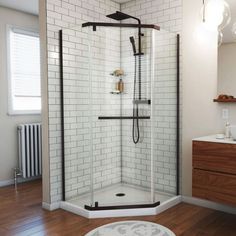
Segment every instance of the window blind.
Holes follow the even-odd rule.
[[[11,29],[10,34],[10,66],[11,94],[12,108],[13,112],[16,111],[41,111],[41,97],[40,74],[40,47],[39,38],[38,34],[17,29]]]

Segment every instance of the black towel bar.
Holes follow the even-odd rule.
[[[136,117],[130,116],[99,116],[98,119],[101,120],[113,120],[117,119],[119,120],[123,120],[132,119],[130,120],[137,119],[150,119],[150,116],[138,116],[140,117],[134,116]]]

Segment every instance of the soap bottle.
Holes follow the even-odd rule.
[[[121,94],[124,90],[124,84],[122,79],[120,77],[120,79],[117,85],[117,88]]]
[[[231,123],[227,122],[225,128],[225,138],[228,139],[230,138],[230,124]]]

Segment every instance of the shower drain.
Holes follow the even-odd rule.
[[[119,197],[124,197],[125,195],[125,193],[117,193],[116,196]]]

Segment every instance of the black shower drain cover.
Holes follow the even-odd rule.
[[[117,197],[121,197],[125,196],[125,193],[117,193],[116,195]]]

